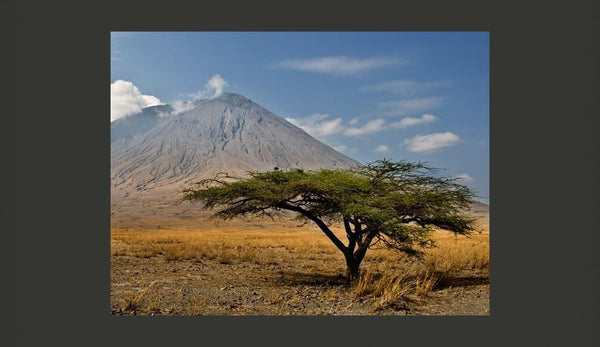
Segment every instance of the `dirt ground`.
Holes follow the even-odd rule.
[[[448,269],[430,290],[417,296],[414,291],[391,296],[393,289],[383,289],[380,296],[358,295],[355,286],[347,284],[344,274],[345,266],[342,255],[315,228],[305,227],[299,231],[293,230],[297,225],[249,221],[244,226],[233,225],[207,230],[183,231],[114,229],[111,238],[111,314],[116,315],[489,315],[489,268],[485,260],[479,265],[472,264],[471,260],[489,251],[489,234],[463,240],[442,236],[442,246],[454,251],[453,258],[444,258],[449,251],[440,250],[434,259],[436,268]],[[365,258],[362,271],[387,275],[401,273],[406,269],[406,260],[385,253],[374,251]],[[287,228],[287,231],[273,231],[274,226]],[[453,266],[448,265],[454,259]]]
[[[341,274],[302,272],[285,265],[229,264],[220,264],[216,261],[179,261],[167,262],[159,257],[141,258],[117,256],[112,258],[111,313],[117,315],[371,315],[375,314],[398,315],[489,315],[489,284],[487,279],[475,277],[460,284],[435,290],[420,301],[399,301],[397,305],[376,312],[369,302],[354,300],[352,290]],[[128,307],[122,304],[130,297],[139,297],[135,306]]]

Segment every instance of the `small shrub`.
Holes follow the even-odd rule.
[[[140,293],[127,293],[124,297],[121,304],[123,308],[123,311],[135,311],[139,309],[141,300],[145,293],[146,292],[142,292]]]
[[[415,286],[415,291],[416,295],[422,297],[426,296],[434,289],[436,284],[441,280],[435,275],[427,271],[423,276],[416,279]]]
[[[372,299],[374,311],[378,311],[393,306],[406,297],[411,289],[410,285],[404,283],[404,276],[393,276],[367,273],[360,276],[356,282],[354,288],[354,292],[355,300],[360,300],[364,298],[368,298]]]

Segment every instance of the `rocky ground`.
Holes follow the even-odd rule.
[[[422,298],[406,298],[384,308],[375,309],[370,299],[356,299],[353,288],[347,285],[341,272],[304,270],[296,268],[291,264],[257,264],[244,262],[228,263],[215,259],[166,261],[162,256],[143,258],[127,256],[113,256],[111,264],[111,311],[113,315],[375,315],[489,315],[489,281],[487,276],[468,275],[448,280]]]

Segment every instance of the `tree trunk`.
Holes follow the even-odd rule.
[[[354,254],[350,252],[347,253],[349,254],[345,254],[347,267],[347,280],[349,283],[353,282],[358,279],[360,271],[359,270],[360,264],[362,260],[362,258],[356,258]]]

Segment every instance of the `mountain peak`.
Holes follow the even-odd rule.
[[[277,167],[283,169],[301,168],[310,170],[322,168],[345,168],[359,166],[358,162],[336,151],[280,117],[239,94],[224,93],[216,98],[199,100],[194,103],[194,107],[176,115],[161,117],[160,112],[168,106],[145,109],[143,115],[111,123],[111,192],[117,194],[122,198],[145,191],[151,196],[166,194],[174,196],[188,184],[202,178],[210,178],[223,171],[233,176],[243,177],[250,171],[266,171]]]
[[[253,102],[251,100],[240,94],[235,93],[225,92],[218,96],[211,99],[212,100],[217,100],[221,101],[237,106],[238,106]]]
[[[226,98],[224,99],[231,98],[238,98],[247,99],[246,97],[240,94],[231,92],[224,92],[215,98]]]

